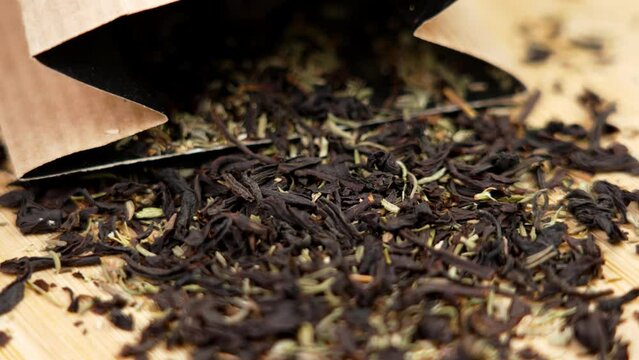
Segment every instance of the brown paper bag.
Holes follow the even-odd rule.
[[[139,78],[138,70],[154,59],[139,59],[134,69],[127,62],[135,59],[137,54],[122,50],[117,42],[123,38],[114,38],[104,30],[132,22],[138,27],[123,28],[143,30],[146,24],[140,25],[143,16],[155,27],[142,35],[136,34],[144,41],[163,41],[160,32],[164,30],[162,22],[152,15],[164,11],[169,12],[188,1],[168,0],[94,0],[90,1],[70,0],[3,0],[0,7],[0,126],[15,175],[19,178],[33,177],[33,170],[60,158],[108,144],[165,122],[167,118],[154,100],[158,97],[152,92],[155,88],[180,79],[177,75],[167,82],[164,78],[154,83],[147,83],[157,79]],[[252,21],[252,17],[267,18],[269,9],[282,4],[283,0],[235,0],[227,2],[225,10],[250,18],[248,29],[241,30],[258,35],[260,31],[271,26],[266,22]],[[452,0],[444,0],[411,7],[419,15],[439,11]],[[215,33],[212,21],[205,17],[192,20],[201,23],[208,33]],[[193,49],[215,46],[215,40],[207,39],[205,44],[194,43]],[[190,1],[188,6],[208,6],[209,2]],[[397,5],[409,8],[408,1],[399,1]],[[70,166],[83,167],[87,165],[72,162]],[[128,36],[120,31],[119,36]],[[237,30],[222,28],[231,32]]]
[[[105,145],[163,123],[167,120],[161,105],[177,93],[162,93],[181,79],[181,73],[156,75],[154,79],[138,76],[154,58],[137,58],[136,45],[161,47],[182,42],[170,33],[180,29],[180,24],[169,26],[164,22],[180,16],[184,20],[199,24],[187,34],[186,40],[193,42],[200,39],[190,39],[195,31],[213,33],[228,29],[214,26],[214,20],[209,19],[212,12],[199,14],[194,9],[213,9],[223,2],[224,12],[214,12],[220,16],[233,13],[236,18],[267,17],[269,8],[279,5],[282,0],[209,2],[168,0],[101,0],[91,1],[69,0],[5,0],[0,5],[0,122],[0,126],[14,173],[19,178],[36,178],[64,173],[68,170],[105,168],[111,165],[131,163],[147,159],[109,160],[96,163],[73,154]],[[196,50],[203,47],[215,48],[215,39],[210,39],[208,44],[193,43],[192,49]],[[197,58],[201,53],[191,53],[191,43],[181,46],[178,50],[188,49],[184,56]],[[134,38],[124,49],[119,42]],[[188,89],[191,83],[183,82],[181,89]],[[154,70],[160,72],[166,69],[155,67],[150,73]],[[63,162],[49,163],[63,157]],[[166,7],[173,2],[180,6]],[[231,33],[237,29],[229,28]]]
[[[116,1],[112,0],[89,1],[69,0],[52,0],[48,1],[26,0],[5,0],[0,3],[0,97],[0,126],[15,175],[19,177],[39,166],[66,155],[106,144],[165,122],[166,116],[147,107],[79,82],[44,66],[31,57],[121,16],[169,3],[175,0]]]

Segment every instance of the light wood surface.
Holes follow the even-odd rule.
[[[639,104],[636,100],[639,95],[639,69],[636,65],[639,59],[639,4],[636,0],[458,0],[432,20],[426,22],[416,30],[415,35],[421,39],[465,53],[493,64],[518,79],[529,89],[539,89],[544,95],[529,118],[529,123],[542,124],[554,117],[570,122],[585,116],[585,110],[574,100],[587,88],[593,90],[604,98],[617,103],[618,111],[612,121],[639,131]],[[552,50],[552,55],[541,63],[527,63],[524,59],[532,42],[542,44]],[[591,51],[575,46],[576,41],[595,40],[601,47],[600,51]]]
[[[10,313],[0,317],[0,329],[10,334],[12,339],[6,347],[0,349],[0,359],[18,360],[49,359],[116,359],[123,345],[135,341],[144,325],[152,318],[151,304],[142,298],[136,299],[137,304],[130,311],[135,317],[135,331],[130,332],[119,330],[112,326],[106,318],[88,312],[82,315],[73,314],[66,311],[70,297],[60,288],[69,287],[77,294],[95,295],[110,298],[109,294],[101,287],[96,285],[93,279],[98,283],[104,279],[102,267],[80,268],[86,280],[76,279],[71,271],[57,275],[54,270],[37,272],[31,280],[40,279],[57,284],[56,288],[50,291],[48,297],[37,294],[33,289],[27,288],[24,300]],[[639,286],[639,256],[635,252],[635,245],[639,243],[639,237],[631,226],[624,226],[629,235],[629,240],[617,246],[609,245],[602,236],[597,236],[606,261],[602,278],[595,287],[612,289],[619,294]],[[0,261],[27,255],[42,255],[48,235],[23,236],[15,226],[15,214],[10,210],[0,208]],[[568,346],[552,345],[553,332],[542,331],[534,336],[515,341],[515,347],[531,346],[551,359],[590,359],[582,347],[573,340]],[[639,322],[633,314],[639,311],[639,300],[625,307],[622,323],[617,330],[623,339],[630,342],[630,359],[639,359]],[[595,178],[602,178],[630,189],[639,188],[639,179],[620,174],[611,174]],[[161,346],[151,354],[151,359],[185,359],[189,356],[185,350],[168,352]],[[639,156],[639,145],[634,136],[625,136],[618,139],[626,144],[634,146],[633,153]],[[0,192],[4,192],[13,177],[6,173],[0,173]],[[0,286],[5,286],[14,278],[0,273]],[[529,327],[528,322],[520,325],[524,331]],[[73,324],[82,321],[79,327]]]

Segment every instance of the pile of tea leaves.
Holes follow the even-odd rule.
[[[357,119],[367,107],[361,103],[359,111],[336,114],[326,104],[327,120],[298,139],[256,149],[240,146],[237,152],[221,155],[194,169],[164,168],[54,184],[27,184],[0,197],[1,205],[17,209],[17,225],[24,234],[54,233],[47,256],[12,259],[0,263],[0,271],[17,276],[0,294],[0,313],[8,312],[21,301],[32,273],[46,269],[98,265],[103,258],[120,257],[124,262],[103,281],[123,294],[106,300],[73,294],[68,311],[105,313],[116,326],[131,330],[135,318],[122,312],[131,296],[152,300],[159,315],[143,331],[138,343],[126,346],[121,354],[141,358],[156,346],[189,347],[197,360],[226,354],[241,358],[399,358],[490,359],[511,357],[540,358],[531,347],[516,353],[511,341],[526,335],[520,320],[540,313],[558,322],[564,344],[574,338],[589,352],[603,358],[627,359],[627,345],[615,336],[623,305],[639,295],[636,290],[617,298],[608,290],[592,290],[587,286],[601,277],[603,258],[597,241],[620,242],[628,237],[619,225],[628,222],[627,206],[639,200],[639,191],[630,192],[605,181],[587,182],[572,174],[620,171],[637,174],[639,163],[622,144],[602,145],[601,138],[617,130],[605,122],[615,107],[589,92],[580,99],[593,116],[591,129],[554,121],[539,130],[525,127],[525,113],[504,107],[476,110],[469,107],[452,117],[431,116],[351,130],[333,118]],[[219,109],[210,109],[206,120],[218,125],[229,142],[239,143]]]

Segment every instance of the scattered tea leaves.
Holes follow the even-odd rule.
[[[29,264],[26,260],[21,260],[21,263],[23,270],[22,274],[18,275],[14,281],[13,281],[0,291],[0,315],[8,313],[21,302],[24,296],[26,282],[28,281],[31,275],[31,269]]]
[[[12,338],[8,333],[4,331],[0,331],[0,348],[2,348],[6,346],[11,340]]]
[[[121,310],[116,308],[110,311],[109,317],[110,321],[117,327],[123,330],[129,331],[133,330],[134,326],[134,321],[131,315],[124,314]]]

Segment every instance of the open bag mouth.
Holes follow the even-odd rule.
[[[239,3],[226,1],[211,2],[183,1],[122,18],[61,45],[38,56],[39,61],[74,78],[166,113],[170,117],[169,124],[152,131],[164,133],[170,143],[162,149],[142,149],[138,141],[119,140],[102,148],[89,150],[63,157],[27,173],[22,180],[35,180],[71,173],[95,171],[121,165],[176,158],[224,150],[233,146],[217,136],[184,145],[191,135],[183,133],[185,113],[205,118],[206,102],[216,102],[230,95],[226,88],[255,82],[259,72],[264,72],[269,60],[271,68],[284,67],[289,77],[306,76],[303,91],[326,83],[326,91],[343,93],[348,81],[356,80],[374,91],[369,100],[374,107],[365,120],[371,124],[401,119],[403,112],[391,104],[391,96],[406,95],[415,85],[433,93],[447,82],[455,81],[453,73],[463,73],[459,80],[491,83],[468,94],[470,101],[498,100],[522,89],[505,74],[480,61],[455,52],[429,45],[412,37],[412,32],[423,20],[435,15],[451,3],[446,1],[424,3],[380,1],[370,4],[360,1],[304,3],[283,0],[262,2],[247,1]],[[274,142],[273,134],[238,134],[248,146],[259,146]],[[435,96],[431,96],[421,108],[425,111],[456,111]],[[318,115],[296,110],[287,116],[301,117]],[[229,78],[229,68],[249,78]],[[497,81],[511,81],[510,85],[494,86]],[[205,132],[216,132],[215,126],[209,124]],[[413,72],[413,80],[405,80],[406,72]],[[149,139],[151,131],[135,136]],[[135,149],[122,145],[127,142],[136,144]],[[392,43],[401,44],[401,50],[392,47]],[[292,131],[288,136],[292,140],[298,136]],[[435,63],[448,64],[439,69]],[[242,124],[242,119],[236,118],[235,123]],[[366,126],[361,120],[356,126]]]

